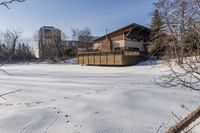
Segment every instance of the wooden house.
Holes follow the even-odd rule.
[[[79,64],[92,65],[117,65],[121,66],[128,65],[132,65],[136,64],[143,59],[144,59],[146,51],[146,47],[145,46],[149,40],[149,37],[151,30],[148,28],[134,23],[132,24],[124,27],[113,32],[107,34],[94,40],[93,48],[93,52],[84,52],[78,53],[78,62]]]

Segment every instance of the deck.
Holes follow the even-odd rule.
[[[88,52],[78,53],[78,64],[85,65],[91,65],[108,66],[123,66],[134,65],[138,63],[142,60],[144,59],[143,53],[142,55],[139,51],[116,51],[114,52]]]

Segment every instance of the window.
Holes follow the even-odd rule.
[[[140,51],[140,49],[138,48],[130,47],[126,47],[125,50],[130,51]]]

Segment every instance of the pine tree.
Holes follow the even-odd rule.
[[[164,48],[163,43],[164,45],[164,36],[165,38],[164,29],[164,24],[162,20],[162,17],[159,12],[157,8],[153,13],[153,19],[152,17],[151,27],[150,42],[148,46],[149,57],[150,56],[154,55],[153,54],[157,56],[158,59],[159,57],[162,53]]]

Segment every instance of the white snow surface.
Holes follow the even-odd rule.
[[[153,83],[153,79],[166,72],[167,68],[160,64],[149,66],[145,64],[127,67],[104,67],[86,66],[63,64],[20,64],[16,65],[5,65],[2,68],[12,75],[10,76],[0,71],[0,92],[1,94],[16,90],[22,89],[22,91],[3,96],[8,100],[0,99],[0,133],[157,133],[155,132],[163,133],[169,127],[179,121],[172,115],[172,112],[183,118],[200,104],[200,93],[182,87],[170,88],[164,88],[157,86]]]

